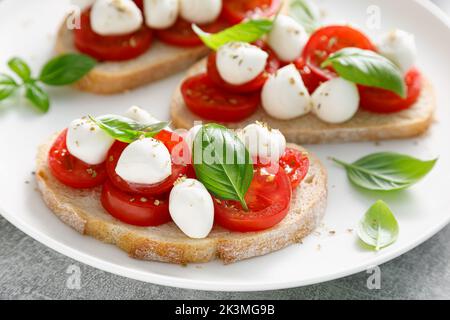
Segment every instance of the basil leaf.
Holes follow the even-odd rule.
[[[9,76],[5,74],[0,74],[0,100],[3,100],[7,98],[18,88],[18,84],[14,81],[14,79]]]
[[[368,245],[373,247],[377,251],[392,244],[397,240],[399,232],[399,228],[397,220],[388,206],[385,202],[379,200],[369,208],[362,220],[359,222],[357,230],[358,235],[361,240]]]
[[[305,29],[308,33],[312,33],[318,28],[319,24],[318,17],[313,7],[312,8],[313,4],[306,0],[292,0],[289,5],[289,15],[299,22]]]
[[[265,19],[259,20],[250,20],[233,26],[215,34],[211,34],[203,31],[196,25],[192,25],[194,32],[198,35],[205,45],[214,50],[218,50],[222,46],[230,42],[245,42],[250,43],[260,39],[263,35],[267,33],[272,29],[273,23],[271,20]]]
[[[253,166],[251,158],[248,151],[242,142],[234,133],[223,126],[216,124],[208,124],[203,126],[194,139],[193,150],[193,162],[195,171],[197,177],[214,196],[226,200],[236,200],[240,202],[245,210],[249,210],[244,199],[253,177]]]
[[[336,159],[332,159],[346,169],[348,177],[352,183],[365,189],[371,190],[382,191],[402,190],[408,188],[426,176],[433,168],[437,160],[423,161],[409,156],[396,153],[386,152],[382,152],[366,156],[351,164]]]
[[[15,57],[8,61],[8,65],[10,69],[16,73],[22,80],[26,82],[30,80],[31,78],[31,70],[27,63],[23,60],[21,58]]]
[[[50,102],[49,98],[47,94],[43,89],[33,82],[29,82],[31,83],[25,83],[25,95],[28,100],[41,111],[43,112],[47,112],[49,110]]]
[[[168,122],[161,122],[149,125],[144,125],[136,122],[128,118],[120,116],[114,115],[107,115],[96,118],[89,116],[90,120],[97,124],[100,128],[106,132],[112,137],[121,142],[130,143],[137,140],[142,136],[147,137],[153,137],[163,129],[168,126]]]
[[[388,59],[370,50],[364,50],[357,48],[344,48],[332,54],[322,63],[322,67],[332,66],[341,77],[355,83],[367,86],[385,89],[393,92],[406,99],[407,91],[403,75],[398,66]]]
[[[38,79],[48,85],[59,86],[71,84],[77,81],[87,74],[96,64],[96,60],[88,56],[80,54],[64,54],[56,57],[49,61],[43,68]]]

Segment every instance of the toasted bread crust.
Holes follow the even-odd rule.
[[[153,40],[152,47],[147,52],[133,60],[121,62],[101,62],[89,73],[74,85],[79,90],[100,94],[111,94],[123,92],[149,83],[166,77],[186,69],[201,58],[208,54],[209,50],[203,46],[191,48],[181,48],[167,45],[157,40]],[[68,29],[65,22],[61,24],[57,37],[55,47],[55,51],[59,54],[78,52],[74,45],[74,40],[73,31]]]
[[[226,264],[253,257],[267,254],[298,242],[310,233],[317,227],[325,212],[327,200],[327,175],[326,170],[321,163],[314,155],[310,154],[311,167],[307,176],[298,189],[294,192],[290,210],[285,219],[273,228],[259,232],[247,233],[230,232],[220,227],[215,226],[209,236],[205,239],[191,239],[184,235],[173,222],[157,227],[142,228],[125,224],[114,218],[103,209],[100,203],[101,188],[86,190],[77,190],[64,186],[53,177],[47,164],[48,152],[53,141],[52,139],[38,149],[36,177],[39,189],[47,206],[66,224],[82,234],[88,235],[107,243],[114,244],[125,251],[133,258],[182,264],[207,262],[219,258]],[[288,145],[293,148],[303,149],[296,145]]]
[[[427,131],[432,122],[436,104],[434,92],[429,81],[424,81],[423,89],[419,100],[410,109],[392,114],[378,114],[360,110],[351,120],[341,124],[331,124],[323,122],[314,115],[310,114],[291,120],[278,120],[268,115],[261,107],[251,116],[243,121],[234,123],[223,123],[230,128],[241,128],[256,121],[262,121],[268,123],[271,127],[280,129],[288,141],[300,144],[313,144],[360,141],[376,141],[392,139],[410,138],[422,134]],[[195,121],[209,122],[192,113],[186,106],[178,86],[173,96],[171,104],[171,113],[172,123],[175,127],[187,129],[191,128]],[[205,71],[206,60],[202,60],[188,70],[187,77]]]

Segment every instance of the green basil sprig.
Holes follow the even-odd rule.
[[[18,89],[22,88],[27,99],[29,101],[42,112],[48,112],[50,105],[50,98],[41,85],[42,84],[53,86],[59,86],[71,84],[79,80],[91,70],[96,65],[96,61],[88,56],[80,54],[65,54],[56,57],[47,62],[42,69],[38,78],[33,78],[31,69],[27,63],[21,58],[15,57],[8,61],[8,67],[21,79],[21,83],[15,81],[11,76],[4,74],[0,74],[0,101],[9,97]]]
[[[14,72],[24,81],[29,81],[31,78],[31,70],[29,66],[27,65],[25,61],[20,58],[16,57],[14,57],[8,61],[8,65],[10,69]]]
[[[291,0],[289,6],[289,15],[299,22],[305,29],[308,33],[312,33],[318,28],[319,24],[319,18],[315,13],[312,7],[312,3],[306,0]]]
[[[398,94],[401,98],[406,98],[407,92],[403,75],[398,66],[388,59],[372,51],[352,47],[342,49],[332,54],[322,63],[321,67],[325,67],[332,66],[341,77],[352,82],[366,86],[380,88],[388,90]]]
[[[235,200],[239,201],[244,209],[248,210],[244,197],[249,187],[253,177],[253,164],[249,152],[241,141],[233,132],[222,126],[217,124],[208,124],[203,126],[194,139],[193,148],[193,162],[195,171],[197,177],[214,196],[224,200]]]
[[[5,74],[0,74],[0,100],[6,99],[7,98],[12,95],[19,86],[13,78]]]
[[[30,101],[40,110],[44,112],[48,112],[50,105],[50,100],[48,94],[39,86],[34,82],[29,82],[24,84],[25,90],[25,97]]]
[[[214,50],[218,50],[222,46],[230,42],[245,42],[250,43],[259,39],[271,30],[273,25],[272,21],[268,19],[261,19],[257,20],[251,20],[235,25],[220,32],[213,34],[205,32],[196,25],[192,25],[193,30],[200,38],[206,46]]]
[[[71,84],[79,80],[91,70],[96,65],[96,61],[89,56],[76,54],[67,54],[51,60],[43,67],[38,80],[48,85],[55,86],[61,86]]]
[[[154,124],[148,125],[143,125],[125,117],[120,116],[116,115],[107,115],[96,118],[89,116],[89,119],[96,124],[103,130],[107,133],[112,137],[121,142],[130,143],[137,140],[142,137],[153,137],[157,134],[163,129],[169,125],[167,122],[159,122]]]
[[[386,203],[381,200],[372,205],[358,224],[357,232],[359,237],[363,242],[372,247],[377,251],[392,244],[397,240],[399,232],[399,225],[394,215]]]
[[[356,185],[365,189],[379,191],[389,191],[406,189],[416,183],[428,174],[433,168],[437,160],[423,161],[413,157],[396,153],[388,152],[381,152],[372,154],[364,157],[353,163],[349,163],[333,158],[334,161],[342,166],[346,169],[349,180]]]

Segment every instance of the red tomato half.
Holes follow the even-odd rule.
[[[236,201],[225,201],[215,199],[214,203],[215,209],[215,222],[225,228],[232,231],[245,232],[264,230],[274,226],[280,222],[287,214],[289,209],[292,194],[290,181],[284,170],[280,170],[274,175],[267,174],[265,167],[257,167],[251,184],[245,196],[245,200],[249,209],[248,211],[243,210],[241,204]]]
[[[216,53],[214,52],[209,55],[208,59],[207,68],[207,74],[214,84],[221,88],[230,92],[239,93],[245,93],[259,91],[263,86],[267,79],[269,74],[273,74],[278,70],[280,66],[280,62],[274,54],[270,54],[267,63],[265,71],[251,81],[241,85],[234,85],[230,84],[223,80],[217,68],[216,61]]]
[[[269,17],[275,15],[280,8],[282,1],[280,0],[225,0],[223,3],[223,15],[230,23],[235,24],[239,23],[246,18],[257,16],[258,17]]]
[[[178,157],[181,155],[174,155],[172,152],[175,146],[183,142],[181,137],[174,133],[163,130],[153,138],[157,139],[164,143],[164,144],[172,155],[172,174],[162,182],[154,184],[140,184],[127,182],[118,175],[115,170],[122,151],[129,145],[125,143],[117,141],[109,151],[106,163],[106,168],[109,178],[116,188],[117,187],[124,192],[141,195],[149,196],[160,195],[169,192],[172,188],[175,181],[180,177],[187,174],[187,168],[186,164],[179,164],[183,162]],[[181,148],[181,150],[186,150],[186,148]]]
[[[288,176],[291,182],[291,186],[293,190],[298,187],[308,173],[310,163],[308,156],[304,153],[300,151],[295,149],[287,148],[284,155],[280,159],[279,164],[284,170]]]
[[[173,26],[169,28],[154,31],[159,40],[168,44],[176,46],[187,47],[193,47],[202,45],[203,43],[193,30],[192,27],[192,23],[182,19],[183,18],[179,18]],[[216,33],[230,26],[228,23],[222,19],[219,19],[209,24],[201,25],[202,30],[209,33]]]
[[[58,179],[62,183],[73,188],[90,188],[101,185],[107,178],[106,170],[104,164],[96,165],[90,165],[71,155],[67,149],[66,141],[67,129],[65,129],[57,138],[54,143],[49,152],[48,159],[48,163],[50,170],[54,177]]]
[[[78,50],[101,61],[121,61],[134,59],[148,50],[151,45],[153,36],[151,30],[144,25],[137,31],[128,35],[106,36],[99,35],[93,31],[90,21],[90,9],[88,9],[81,14],[81,23],[80,28],[74,30],[75,41],[75,45]]]
[[[405,75],[405,81],[407,88],[407,97],[404,99],[393,92],[378,88],[359,86],[360,98],[360,107],[371,112],[382,113],[391,113],[396,112],[410,108],[418,99],[420,95],[422,87],[422,77],[420,73],[417,69],[413,68]]]
[[[206,73],[204,73],[186,79],[181,86],[181,92],[187,106],[190,110],[204,119],[225,122],[236,122],[246,118],[255,112],[260,103],[260,96],[259,92],[247,94],[246,95],[227,92],[215,86]]]
[[[311,36],[303,51],[302,56],[303,61],[299,62],[306,65],[311,71],[308,81],[311,83],[310,86],[315,89],[316,84],[327,80],[336,75],[331,67],[324,69],[320,67],[323,61],[327,59],[329,55],[341,49],[348,47],[354,47],[362,49],[375,51],[375,47],[369,39],[361,32],[349,26],[327,26],[315,31]]]
[[[329,55],[341,49],[349,47],[354,47],[362,49],[375,51],[375,47],[369,39],[361,32],[349,26],[327,26],[315,31],[311,36],[305,47],[302,55],[305,61],[314,67],[320,67],[321,63],[327,59]]]
[[[128,224],[145,227],[152,226],[157,226],[169,222],[171,219],[168,207],[168,201],[167,194],[159,198],[138,196],[125,193],[118,189],[108,180],[103,187],[101,198],[101,202],[104,209],[114,217]]]

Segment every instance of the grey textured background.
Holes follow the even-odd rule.
[[[197,291],[172,288],[143,283],[113,275],[82,264],[53,251],[29,237],[0,217],[0,299],[213,299],[217,300],[230,299],[450,299],[450,225],[427,242],[398,258],[381,266],[381,290],[369,290],[366,286],[368,274],[362,273],[345,278],[321,284],[305,287],[284,290],[247,293],[228,293]],[[69,289],[66,283],[70,275],[65,272],[72,264],[81,268],[81,289]],[[450,0],[434,0],[445,10],[450,13]]]

